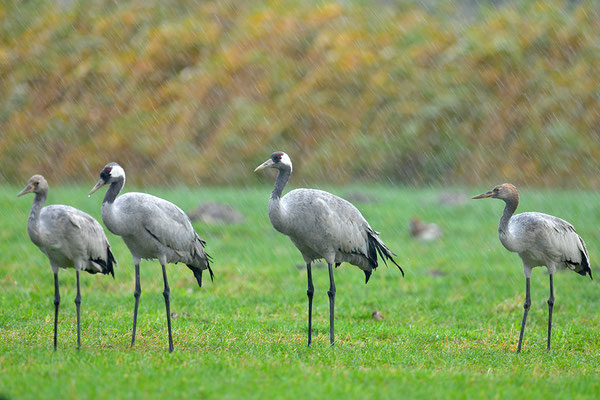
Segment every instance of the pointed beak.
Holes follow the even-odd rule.
[[[104,180],[100,179],[95,185],[89,193],[88,196],[89,197],[101,187],[106,184],[105,183]]]
[[[472,199],[476,199],[487,198],[492,197],[493,193],[492,191],[488,191],[488,192],[472,197]]]
[[[268,167],[270,167],[275,163],[271,160],[273,159],[269,159],[257,167],[256,168],[254,171],[255,172],[257,172],[264,169]]]
[[[17,197],[19,197],[25,194],[32,192],[34,188],[33,185],[29,184],[27,184],[27,185],[22,191],[17,194]]]

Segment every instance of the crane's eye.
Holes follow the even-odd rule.
[[[39,182],[35,181],[37,182],[33,182],[33,185],[37,187],[39,184]]]

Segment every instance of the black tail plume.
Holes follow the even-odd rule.
[[[402,268],[397,264],[393,257],[396,256],[378,237],[378,233],[372,230],[368,230],[368,257],[372,264],[373,269],[377,267],[377,254],[383,260],[384,264],[388,265],[386,260],[390,260],[393,264],[397,266],[401,272],[404,278],[404,272]]]
[[[117,263],[111,250],[109,245],[107,248],[107,261],[101,258],[95,259],[89,259],[102,267],[101,274],[111,274],[114,280],[114,267]],[[86,270],[90,273],[94,274],[98,271],[92,270]]]
[[[202,274],[203,270],[194,266],[185,264],[188,266],[188,267],[193,273],[198,283],[199,287],[202,287]],[[214,282],[214,275],[210,265],[208,265],[208,269],[210,274],[211,282]]]
[[[372,273],[372,271],[368,271],[364,270],[363,271],[365,275],[365,284],[367,284],[369,280]]]

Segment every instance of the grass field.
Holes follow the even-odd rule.
[[[552,351],[545,352],[548,286],[545,269],[535,269],[532,279],[532,303],[522,354],[515,354],[524,297],[524,279],[518,255],[506,252],[497,238],[497,224],[504,204],[498,200],[477,200],[456,207],[437,204],[440,188],[391,188],[384,186],[326,187],[341,197],[354,190],[378,194],[379,204],[356,204],[390,248],[396,252],[407,276],[403,279],[397,268],[381,266],[365,286],[363,272],[345,263],[336,270],[336,346],[328,345],[328,279],[326,269],[314,269],[315,286],[313,347],[306,348],[307,307],[306,278],[301,256],[289,240],[271,227],[266,211],[271,186],[244,188],[144,188],[147,192],[169,199],[187,210],[206,200],[232,204],[246,216],[246,223],[229,226],[194,225],[214,259],[215,281],[199,289],[191,272],[183,265],[168,266],[171,288],[175,352],[169,355],[159,262],[142,262],[142,290],[136,347],[129,348],[133,301],[133,268],[130,254],[121,239],[107,232],[119,265],[115,277],[82,275],[82,350],[76,352],[75,277],[73,270],[59,272],[62,301],[59,319],[59,349],[52,352],[53,282],[47,259],[27,238],[26,221],[33,197],[15,198],[21,187],[0,186],[0,285],[0,397],[13,399],[68,398],[320,398],[341,394],[353,398],[582,398],[597,398],[600,391],[600,293],[597,282],[570,272],[558,274],[555,280],[556,299]],[[571,221],[588,244],[594,274],[600,255],[600,194],[581,191],[545,191],[521,188],[521,211],[543,211]],[[86,196],[94,181],[87,186],[51,187],[48,203],[72,204],[100,219],[101,194]],[[442,241],[426,244],[414,241],[408,234],[408,219],[413,216],[438,223],[446,233]],[[462,189],[473,196],[490,187]],[[386,319],[376,322],[370,315],[378,309]]]

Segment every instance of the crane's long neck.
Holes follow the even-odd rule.
[[[510,219],[516,210],[519,203],[519,199],[515,197],[509,198],[504,200],[506,204],[500,221],[498,230],[501,235],[504,235],[508,233],[508,226]]]
[[[283,169],[280,169],[277,177],[271,197],[272,200],[276,200],[280,199],[283,190],[289,180],[291,174],[291,170],[287,168]]]
[[[28,233],[31,239],[37,244],[37,240],[39,236],[39,222],[41,210],[46,202],[47,196],[47,192],[42,192],[36,193],[30,213],[28,221]]]
[[[109,230],[113,233],[117,235],[121,233],[119,227],[118,219],[114,215],[113,204],[116,198],[124,186],[125,178],[119,178],[111,183],[106,193],[102,204],[101,211],[101,216],[104,223]]]
[[[122,189],[125,183],[125,179],[126,178],[122,177],[112,182],[104,197],[103,204],[112,204]]]
[[[291,175],[291,169],[280,169],[274,186],[274,189],[271,195],[269,203],[269,217],[273,225],[278,231],[283,232],[285,231],[285,211],[282,206],[281,201],[281,194]]]

